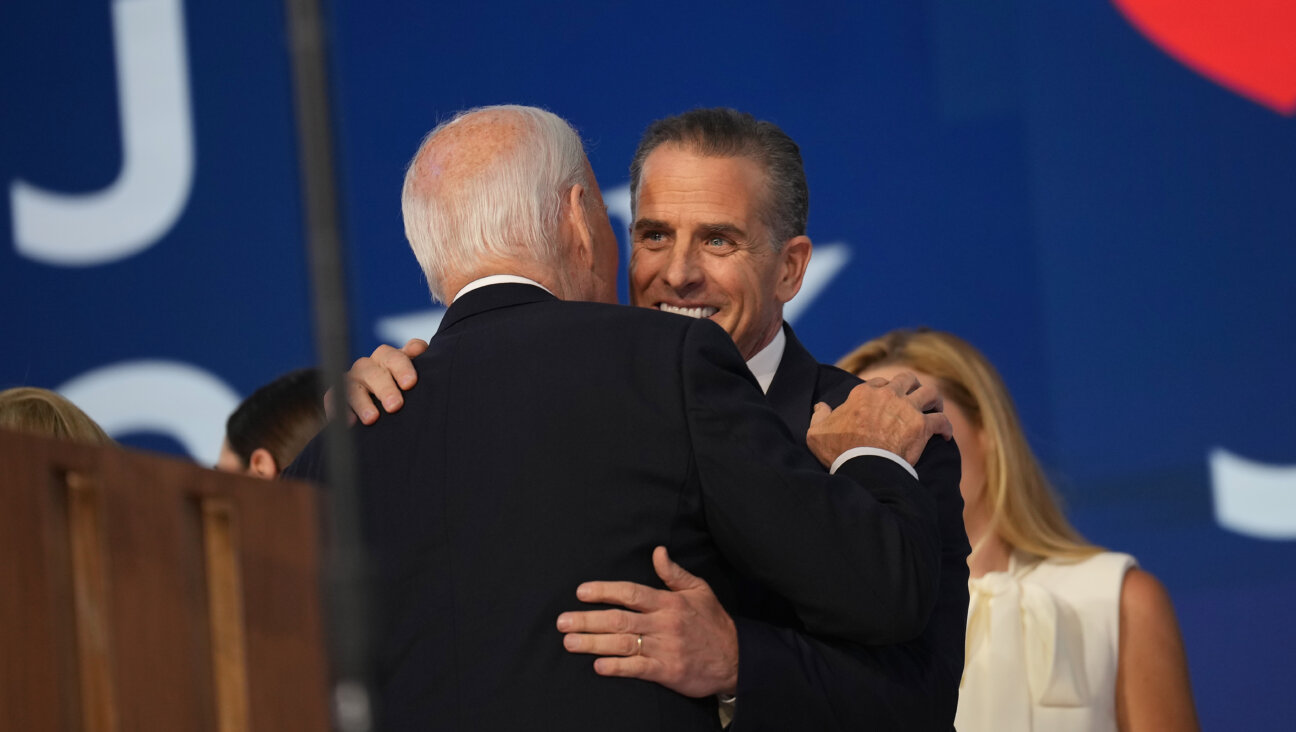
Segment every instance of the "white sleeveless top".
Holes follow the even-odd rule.
[[[1042,560],[1014,551],[1007,572],[993,572],[969,581],[970,596],[965,665],[955,723],[958,732],[1116,732],[1115,705],[1120,597],[1124,574],[1137,563],[1130,555],[1104,552],[1080,561]]]

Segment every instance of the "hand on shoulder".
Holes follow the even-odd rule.
[[[417,374],[412,359],[426,351],[428,343],[419,339],[411,339],[399,350],[387,345],[381,345],[369,356],[357,359],[345,376],[347,403],[351,411],[362,424],[373,424],[380,416],[374,400],[381,403],[387,413],[398,411],[403,404],[402,391],[411,389],[417,381]],[[326,404],[330,401],[326,394]]]

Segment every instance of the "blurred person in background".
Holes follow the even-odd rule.
[[[0,392],[0,428],[94,445],[116,445],[100,426],[69,400],[55,392],[37,387],[16,387]]]
[[[966,530],[971,543],[966,662],[955,723],[959,732],[1194,730],[1198,728],[1184,648],[1171,601],[1164,587],[1129,555],[1106,551],[1087,542],[1067,521],[1023,433],[1013,402],[999,374],[984,356],[964,340],[947,333],[922,329],[894,331],[863,344],[836,365],[876,385],[905,370],[939,390],[963,458],[961,486]]]
[[[324,386],[320,371],[314,367],[290,372],[259,388],[240,404],[227,420],[226,436],[215,468],[228,472],[242,473],[268,479],[276,478],[322,428],[326,420],[323,400]]]

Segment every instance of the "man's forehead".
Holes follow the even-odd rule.
[[[719,154],[708,154],[690,146],[673,143],[666,143],[656,148],[646,158],[640,172],[640,188],[659,181],[665,176],[679,173],[685,169],[689,175],[718,180],[740,179],[747,182],[766,183],[767,172],[761,160],[746,154],[723,155]]]
[[[684,142],[664,142],[652,150],[644,159],[643,176],[646,179],[654,163],[669,158],[678,161],[689,161],[727,163],[737,166],[757,169],[763,175],[765,171],[761,160],[754,155],[738,152],[732,154],[712,153],[707,151],[700,145]]]
[[[743,220],[758,214],[765,204],[766,189],[760,164],[746,156],[710,156],[673,145],[660,147],[650,155],[642,169],[636,199],[636,228],[642,219],[662,223],[682,217],[693,219],[692,224],[714,228],[739,226]]]

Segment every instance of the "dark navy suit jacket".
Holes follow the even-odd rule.
[[[500,284],[470,292],[452,303],[426,353],[414,360],[420,378],[401,411],[355,430],[365,543],[374,566],[379,715],[383,729],[508,730],[713,730],[719,726],[713,699],[688,699],[653,683],[595,675],[591,657],[566,652],[554,623],[560,613],[577,605],[575,587],[590,579],[628,580],[661,587],[650,565],[653,546],[664,544],[682,565],[707,579],[732,610],[737,576],[748,577],[788,600],[799,625],[810,632],[862,641],[882,635],[917,633],[935,601],[940,548],[935,500],[900,467],[882,457],[856,457],[829,477],[769,406],[726,333],[713,323],[636,308],[561,301],[531,285]],[[321,478],[325,446],[317,439],[287,472],[298,477]]]

